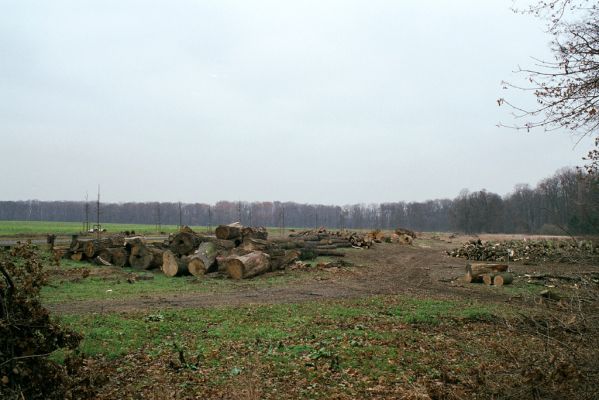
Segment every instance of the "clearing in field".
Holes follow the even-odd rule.
[[[475,253],[489,250],[466,237],[442,234],[419,234],[412,244],[388,243],[382,240],[367,248],[343,248],[343,263],[321,256],[312,261],[299,261],[249,279],[232,280],[218,274],[202,276],[189,275],[170,277],[158,270],[145,271],[62,259],[60,267],[49,267],[50,282],[42,291],[43,302],[66,326],[84,335],[79,350],[84,358],[86,382],[93,387],[95,398],[286,398],[457,398],[568,398],[591,399],[597,391],[599,270],[596,263],[573,263],[525,261],[508,263],[514,282],[504,286],[466,283],[463,279],[467,260],[446,255],[459,247]],[[72,352],[59,350],[50,357],[62,363]],[[52,264],[50,253],[43,253],[47,264]]]

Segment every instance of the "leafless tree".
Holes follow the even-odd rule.
[[[547,25],[547,31],[552,37],[550,45],[553,56],[551,60],[535,60],[535,64],[529,68],[519,68],[517,72],[526,74],[528,85],[520,86],[503,81],[504,88],[515,88],[532,93],[536,99],[536,106],[531,109],[524,108],[503,98],[498,99],[498,105],[507,105],[514,110],[514,116],[523,122],[509,126],[518,129],[542,128],[548,131],[567,129],[577,136],[596,136],[595,146],[599,148],[599,6],[596,1],[582,0],[553,0],[549,1],[538,1],[525,10],[514,10],[522,13],[531,14],[545,21]],[[591,162],[587,167],[588,173],[597,172],[599,159],[599,150],[592,150],[586,159]]]

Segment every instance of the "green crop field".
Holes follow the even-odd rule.
[[[78,233],[82,231],[82,224],[77,222],[62,222],[40,221],[0,221],[0,236],[31,235],[46,234],[51,233],[68,235]],[[106,223],[101,226],[109,233],[116,233],[124,231],[134,231],[137,233],[157,233],[156,225],[132,224]],[[174,232],[179,228],[175,225],[162,225],[159,231],[167,233]],[[207,230],[207,227],[194,226],[193,229],[198,231]]]

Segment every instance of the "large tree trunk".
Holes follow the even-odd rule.
[[[226,225],[220,225],[215,229],[215,234],[218,239],[228,240],[237,239],[241,239],[243,226],[237,222],[232,224]]]
[[[478,283],[483,282],[483,274],[494,274],[498,272],[504,272],[508,270],[508,265],[504,264],[498,264],[476,263],[471,263],[466,265],[466,272],[465,281],[468,283]]]
[[[109,238],[97,239],[92,240],[82,241],[83,247],[85,253],[88,258],[92,258],[100,254],[104,249],[115,247],[119,247],[124,245],[124,241],[114,240],[110,237]]]
[[[224,251],[233,249],[236,245],[234,241],[230,240],[225,240],[219,239],[213,236],[202,235],[198,235],[198,239],[200,243],[209,242],[214,243],[219,250],[224,250]]]
[[[197,248],[200,243],[199,237],[192,232],[182,231],[175,234],[170,238],[169,243],[169,249],[175,254],[181,256],[190,254]]]
[[[248,252],[259,251],[268,252],[268,248],[269,249],[273,247],[273,243],[266,240],[258,239],[250,237],[245,237],[239,247],[241,249]]]
[[[280,270],[286,268],[287,266],[300,259],[300,251],[296,250],[286,250],[283,255],[271,255],[271,270],[275,271],[276,270]]]
[[[343,257],[346,255],[343,253],[335,250],[321,249],[315,248],[317,249],[313,249],[313,250],[317,256],[326,256],[339,257]]]
[[[166,250],[163,254],[163,260],[161,269],[166,276],[172,277],[176,276],[189,275],[188,265],[189,259],[186,257],[178,257],[170,250]]]
[[[112,265],[112,253],[108,250],[110,249],[104,249],[95,253],[97,259],[99,257],[101,258],[103,262],[102,263],[103,265],[107,265],[104,263],[108,263]]]
[[[161,267],[163,262],[163,254],[165,250],[157,248],[152,248],[150,247],[148,248],[152,255],[152,260],[150,264],[146,269],[156,269]]]
[[[259,275],[269,271],[270,269],[270,257],[265,253],[257,251],[245,255],[229,258],[224,265],[229,276],[234,279],[244,279]]]
[[[278,247],[282,249],[297,249],[305,247],[305,245],[304,241],[300,240],[296,241],[275,242]]]
[[[267,230],[263,227],[245,227],[243,228],[242,229],[241,235],[244,239],[245,238],[247,237],[256,239],[267,240],[268,236],[268,234]]]
[[[217,247],[214,243],[210,242],[205,242],[200,245],[198,249],[193,255],[189,256],[188,270],[192,275],[197,276],[202,276],[206,273],[211,271],[216,264],[216,258],[218,254]]]
[[[128,256],[127,251],[123,248],[112,248],[107,250],[111,253],[111,263],[115,266],[122,267],[126,266],[126,265],[128,261]]]
[[[129,249],[129,264],[132,268],[141,269],[148,269],[151,265],[154,259],[154,254],[147,246],[144,239],[140,237],[135,237],[127,240],[126,248]]]

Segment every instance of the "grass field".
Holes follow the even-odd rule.
[[[170,278],[161,273],[144,273],[128,268],[109,270],[104,268],[64,259],[61,263],[60,275],[50,279],[50,284],[42,289],[42,298],[46,304],[63,303],[71,301],[94,300],[117,300],[137,298],[150,295],[154,296],[170,294],[199,293],[209,293],[233,291],[245,288],[260,288],[291,283],[296,277],[292,274],[271,275],[260,280],[236,281],[225,279],[199,279],[193,276],[181,277],[176,279]],[[140,280],[133,284],[128,283],[127,279],[130,274],[145,276],[152,279]],[[92,274],[83,278],[84,274],[91,270]]]
[[[40,235],[44,235],[49,233],[65,235],[70,235],[82,232],[82,224],[77,222],[62,222],[40,221],[0,221],[0,236],[10,237]],[[145,224],[133,224],[105,223],[101,226],[106,229],[108,234],[126,231],[134,231],[139,234],[156,234],[161,232],[168,233],[176,232],[178,229],[178,225],[162,225],[158,232],[155,225]],[[191,228],[197,232],[207,232],[209,228],[206,226],[191,226]],[[280,234],[281,228],[267,228],[269,234],[276,236]],[[287,231],[294,228],[288,228]]]
[[[53,233],[68,235],[78,233],[82,230],[82,224],[75,222],[61,222],[39,221],[0,221],[0,236],[32,235]],[[101,225],[106,229],[108,233],[116,233],[128,230],[138,233],[157,233],[156,225],[106,223]],[[174,232],[179,228],[175,225],[161,225],[161,231],[167,233]],[[206,227],[191,227],[199,231],[208,229]]]

